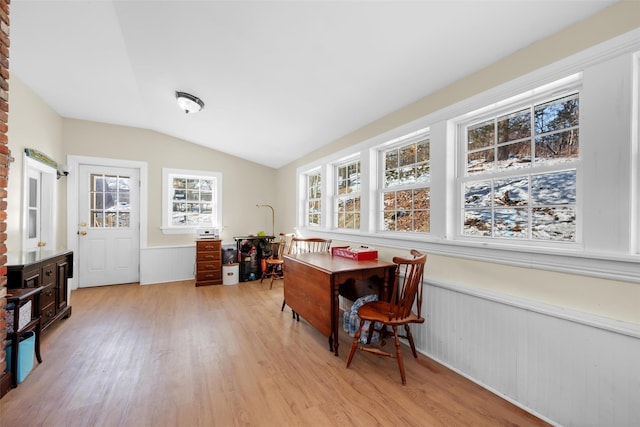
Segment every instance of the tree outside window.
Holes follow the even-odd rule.
[[[465,175],[462,179],[463,211],[462,235],[501,238],[575,242],[577,237],[576,180],[579,155],[579,94],[575,92],[527,106],[508,113],[484,118],[464,126],[466,162]]]
[[[163,216],[163,231],[171,233],[182,232],[186,233],[193,232],[195,228],[204,227],[221,227],[221,198],[222,178],[221,174],[213,172],[163,169],[163,178],[164,194],[163,203],[164,207]]]
[[[335,226],[339,229],[346,229],[359,230],[360,226],[361,204],[360,194],[361,188],[361,162],[359,160],[344,164],[336,167],[336,178],[335,183],[336,187],[335,218]]]
[[[306,226],[320,226],[322,217],[321,213],[322,201],[322,181],[320,172],[319,172],[306,175]]]
[[[411,232],[428,233],[430,229],[430,153],[429,138],[423,136],[421,140],[383,151],[381,156],[384,163],[384,175],[382,188],[380,192],[381,204],[381,231]]]

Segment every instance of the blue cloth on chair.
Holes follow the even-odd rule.
[[[346,310],[343,315],[343,328],[351,337],[355,336],[360,323],[360,319],[357,315],[358,309],[367,302],[375,301],[379,300],[376,294],[371,294],[358,298],[353,304],[350,310]],[[363,327],[359,341],[362,343],[366,343],[370,322],[366,321]],[[375,330],[370,341],[375,342],[379,340],[379,333]],[[381,327],[381,325],[376,325],[377,327]]]

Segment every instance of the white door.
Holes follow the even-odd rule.
[[[27,252],[42,248],[46,250],[55,250],[55,230],[52,203],[55,198],[55,183],[56,169],[25,156],[24,167],[24,184],[25,192],[23,217],[24,229],[22,248]]]
[[[87,165],[79,165],[78,202],[78,251],[77,255],[78,265],[78,287],[84,287],[139,282],[139,234],[140,230],[139,175],[138,169]]]

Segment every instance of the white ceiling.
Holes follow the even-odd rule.
[[[91,0],[87,1],[21,0],[10,3],[11,34],[10,69],[61,116],[154,130],[271,167],[278,168],[369,123],[607,7],[616,1],[544,0],[462,1],[182,1]],[[186,91],[200,97],[206,104],[200,113],[187,115],[178,108],[174,91]]]

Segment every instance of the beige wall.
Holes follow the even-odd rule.
[[[225,228],[221,236],[225,242],[233,242],[233,236],[271,230],[271,214],[269,210],[256,208],[256,204],[276,204],[275,170],[172,137],[152,131],[79,120],[62,119],[13,74],[11,80],[9,126],[9,146],[16,161],[11,165],[9,181],[7,234],[8,251],[19,251],[21,247],[23,153],[25,148],[33,148],[44,152],[59,163],[67,163],[67,155],[85,156],[142,161],[148,164],[148,193],[147,246],[164,246],[193,244],[194,235],[164,235],[161,231],[161,186],[162,168],[188,169],[223,172],[223,219]],[[57,180],[56,214],[58,226],[56,248],[66,248],[66,179]]]
[[[275,170],[172,137],[152,131],[78,120],[64,119],[64,148],[66,153],[72,155],[141,161],[148,162],[148,246],[166,246],[186,244],[193,244],[194,235],[164,235],[161,231],[162,168],[171,168],[221,172],[223,176],[223,214],[224,230],[221,236],[225,242],[233,242],[233,236],[255,233],[261,230],[271,232],[271,214],[269,210],[256,208],[256,204],[275,204]]]
[[[279,192],[278,207],[285,214],[280,216],[278,225],[282,229],[293,229],[296,224],[295,211],[296,168],[410,122],[520,76],[619,35],[640,27],[640,1],[622,1],[603,12],[536,43],[468,77],[423,98],[335,141],[330,142],[327,146],[278,170],[277,186],[285,191]],[[436,255],[430,255],[427,265],[428,276],[433,279],[466,287],[484,289],[524,299],[567,308],[621,321],[640,324],[640,284],[613,281],[581,276],[474,261]],[[388,259],[397,254],[406,254],[406,249],[381,248],[380,257]]]
[[[22,233],[23,152],[25,148],[31,148],[39,150],[60,163],[64,163],[66,156],[62,147],[62,118],[49,107],[14,74],[11,74],[10,83],[9,101],[10,105],[8,127],[9,148],[15,160],[10,167],[8,192],[7,223],[7,246],[9,252],[21,251]],[[57,223],[57,242],[50,244],[57,248],[65,248],[66,232],[66,216],[58,208]],[[58,180],[56,184],[58,206],[66,206],[66,189],[64,180]]]

